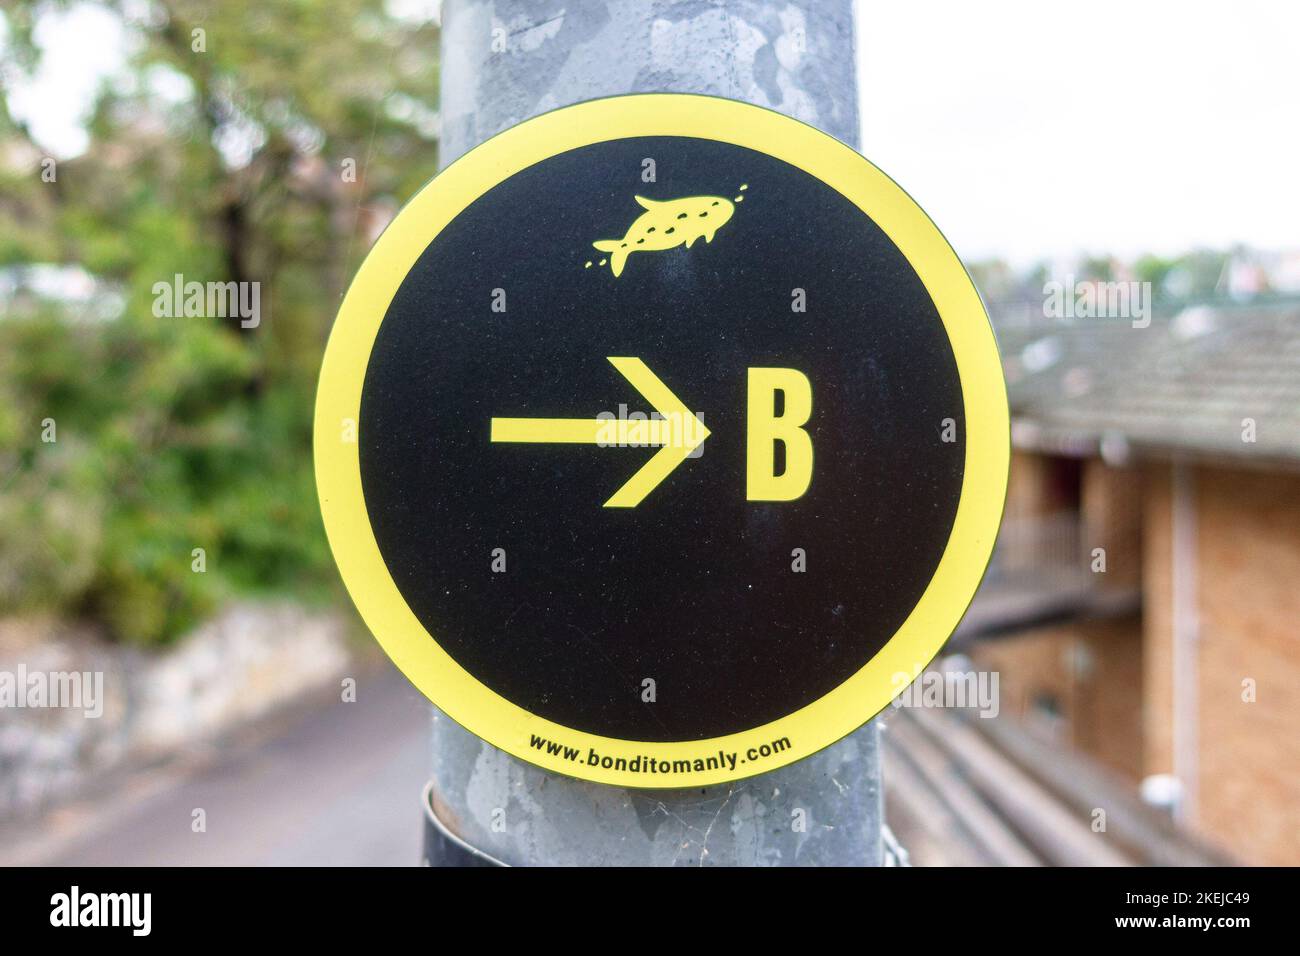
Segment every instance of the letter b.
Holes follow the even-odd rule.
[[[808,422],[812,409],[812,390],[808,378],[798,370],[779,368],[749,368],[748,376],[746,472],[747,476],[747,499],[753,501],[787,501],[799,498],[809,487],[813,468],[813,448],[810,436],[803,426]],[[774,474],[776,463],[776,444],[779,440],[785,446],[785,468],[780,475]],[[776,392],[784,393],[783,413],[779,417],[775,411]]]

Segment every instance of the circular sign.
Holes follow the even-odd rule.
[[[468,152],[417,194],[375,244],[343,302],[323,363],[315,420],[316,473],[325,527],[344,580],[365,621],[398,667],[449,717],[509,753],[555,772],[628,787],[684,787],[722,782],[772,770],[822,749],[876,715],[933,658],[965,612],[989,559],[1004,502],[1009,453],[1008,412],[997,348],[979,297],[954,252],[916,204],[877,168],[832,137],[772,111],[717,98],[652,93],[587,102],[528,120]]]

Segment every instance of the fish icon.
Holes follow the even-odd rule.
[[[743,196],[737,196],[734,201],[720,196],[693,196],[670,200],[654,200],[638,195],[633,198],[645,211],[631,224],[622,238],[597,240],[592,245],[599,251],[609,253],[609,263],[614,277],[621,275],[628,256],[635,252],[664,251],[683,244],[689,249],[700,238],[711,243],[717,230],[729,222],[735,211],[735,204],[743,200]]]

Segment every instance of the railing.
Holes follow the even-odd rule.
[[[1016,515],[1005,519],[984,580],[956,635],[963,640],[990,635],[1005,634],[1067,618],[1100,607],[1123,610],[1136,605],[1136,591],[1120,591],[1112,593],[1100,587],[1105,577],[1093,572],[1089,542],[1094,541],[1078,512],[1066,510],[1037,516]]]
[[[1062,511],[1040,516],[1010,516],[1003,521],[990,566],[990,578],[995,574],[1000,578],[1028,577],[1034,580],[1046,578],[1074,579],[1089,574],[1089,561],[1083,545],[1085,539],[1083,521],[1077,511]]]

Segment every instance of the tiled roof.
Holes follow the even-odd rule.
[[[1172,317],[1154,317],[1147,328],[1134,328],[1130,320],[1025,318],[992,308],[1010,395],[1015,445],[1074,453],[1196,455],[1300,463],[1300,304],[1190,308]],[[1249,439],[1250,419],[1254,421],[1254,441]]]

